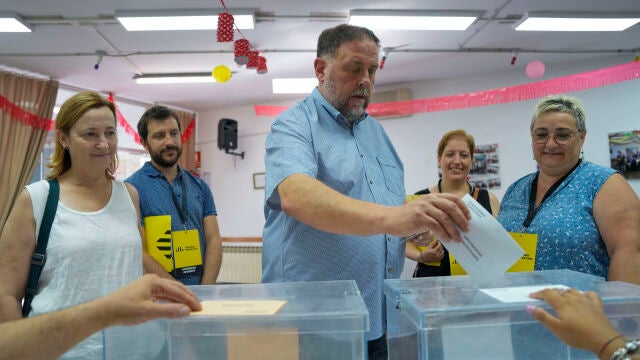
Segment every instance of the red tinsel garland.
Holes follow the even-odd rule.
[[[132,128],[124,117],[121,113],[117,107],[116,108],[116,114],[118,121],[118,122],[123,129],[124,129],[126,133],[134,137],[134,140],[136,143],[141,145],[141,141],[139,136],[136,130]],[[115,104],[115,102],[114,97],[112,93],[109,93],[108,100]]]
[[[418,113],[443,111],[492,105],[535,99],[554,94],[573,92],[615,84],[620,82],[640,79],[640,62],[629,63],[558,78],[507,87],[440,97],[396,102],[370,104],[366,112],[372,116],[406,116]],[[254,105],[254,110],[257,116],[265,116],[274,117],[286,110],[287,106]]]
[[[183,132],[181,140],[183,144],[187,142],[192,134],[195,128],[196,123],[195,119],[196,118],[192,119],[187,127]]]
[[[21,108],[14,104],[2,95],[0,95],[0,110],[11,115],[10,117],[27,125],[40,129],[48,131],[55,129],[55,121],[51,119],[40,117],[29,112]],[[140,138],[136,130],[132,128],[116,106],[116,115],[120,126],[124,129],[126,133],[134,137],[134,141],[138,144],[141,144]],[[192,119],[182,135],[182,143],[186,143],[195,130],[195,119]],[[107,99],[115,104],[114,96],[111,92]]]
[[[27,111],[14,104],[6,98],[0,94],[0,108],[3,112],[8,113],[10,117],[29,126],[48,131],[55,129],[55,124],[54,120],[38,116]]]

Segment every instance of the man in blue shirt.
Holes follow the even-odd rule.
[[[356,280],[370,314],[370,329],[367,334],[369,359],[387,359],[383,281],[387,278],[398,278],[403,268],[405,246],[402,237],[433,231],[442,240],[461,240],[456,225],[466,232],[471,214],[459,198],[447,194],[433,194],[405,204],[404,174],[402,163],[381,125],[365,112],[373,90],[378,63],[379,39],[368,29],[346,25],[324,30],[318,40],[317,56],[314,66],[319,85],[310,96],[281,114],[274,122],[266,141],[265,226],[263,236],[263,282],[279,282],[341,280]],[[412,241],[426,245],[432,238],[418,236]]]
[[[150,216],[170,215],[173,244],[168,254],[175,261],[179,251],[185,251],[185,247],[176,245],[177,239],[190,238],[200,245],[200,265],[177,269],[172,273],[175,278],[186,285],[201,285],[215,284],[220,269],[222,257],[222,248],[214,200],[208,185],[201,179],[179,167],[177,163],[182,151],[181,130],[177,114],[165,106],[154,106],[145,112],[138,123],[138,131],[142,144],[149,153],[152,161],[146,163],[126,180],[136,188],[139,194],[142,223]],[[154,258],[146,255],[143,259],[145,272],[153,272],[165,277],[171,277]]]

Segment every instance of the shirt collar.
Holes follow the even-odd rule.
[[[164,178],[164,175],[156,168],[152,165],[150,161],[147,161],[140,170],[143,174],[148,176],[151,177],[160,178]],[[181,178],[182,176],[182,170],[178,164],[178,173],[176,177],[176,179]]]

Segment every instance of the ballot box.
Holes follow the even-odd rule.
[[[546,303],[527,298],[529,293],[541,287],[572,287],[582,291],[593,290],[601,296],[607,313],[616,328],[622,333],[632,338],[640,338],[640,286],[619,282],[606,282],[603,278],[568,270],[506,273],[485,288],[478,288],[468,276],[457,276],[385,280],[387,318],[387,331],[390,359],[447,359],[499,359],[503,360],[542,359],[598,359],[594,354],[566,346],[525,311],[527,305],[534,304],[554,313]]]
[[[263,359],[296,360],[317,359],[366,359],[366,346],[365,333],[369,328],[368,312],[355,282],[351,280],[338,281],[200,286],[190,286],[200,299],[209,314],[195,314],[179,319],[158,319],[145,324],[130,327],[122,326],[106,329],[103,333],[105,359],[222,359],[226,360]]]

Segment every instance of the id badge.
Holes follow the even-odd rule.
[[[174,253],[175,270],[176,276],[189,275],[202,275],[203,263],[198,230],[193,229],[191,230],[177,230],[172,232],[173,247]]]

